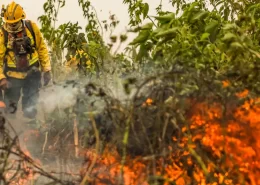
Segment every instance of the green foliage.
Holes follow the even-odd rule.
[[[185,3],[181,1],[177,1],[172,4],[181,7],[182,14],[178,16],[173,12],[165,12],[165,14],[154,16],[155,20],[141,27],[137,27],[138,35],[130,44],[140,48],[136,54],[135,61],[139,62],[150,61],[154,61],[153,64],[161,69],[167,69],[173,65],[177,60],[200,71],[215,71],[224,76],[232,76],[232,79],[240,79],[247,83],[247,86],[252,86],[256,90],[258,86],[248,83],[255,79],[259,79],[257,64],[256,63],[259,59],[259,25],[258,27],[259,19],[258,14],[254,13],[259,10],[259,6],[254,5],[250,6],[247,4],[244,5],[245,9],[241,9],[241,5],[236,11],[228,12],[228,6],[232,1],[218,2],[219,9],[215,8],[211,11],[205,5],[205,1],[196,1],[192,3]],[[230,7],[237,6],[234,2]],[[217,3],[215,1],[211,4]],[[233,18],[228,19],[229,16]],[[236,15],[237,19],[234,18]]]
[[[149,11],[149,5],[147,3],[143,3],[143,1],[141,0],[124,0],[123,2],[124,4],[128,4],[129,8],[128,13],[129,11],[130,20],[129,25],[132,26],[136,26],[140,24],[147,16]]]
[[[95,10],[89,1],[79,0],[78,3],[81,8],[83,13],[83,17],[87,19],[88,21],[84,31],[81,26],[79,26],[78,22],[74,23],[70,22],[64,23],[60,25],[56,28],[55,26],[58,13],[60,8],[65,7],[65,0],[61,1],[48,1],[43,6],[45,14],[38,18],[41,24],[41,30],[45,39],[47,40],[49,46],[52,53],[52,59],[54,67],[54,70],[60,71],[63,65],[62,58],[64,54],[64,50],[66,50],[66,61],[70,60],[70,56],[77,58],[75,59],[80,61],[78,64],[78,70],[82,72],[80,73],[85,75],[89,72],[99,75],[100,71],[100,65],[103,65],[103,58],[109,53],[109,48],[105,44],[102,37],[102,28],[100,23],[97,17]],[[84,55],[78,55],[75,53],[81,53],[82,51],[87,54],[88,58],[80,57]],[[94,66],[90,69],[88,64],[85,63],[90,60]],[[113,25],[116,26],[117,23]]]

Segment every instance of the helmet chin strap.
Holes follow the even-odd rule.
[[[22,21],[20,21],[14,26],[9,25],[11,24],[5,23],[4,25],[4,29],[11,33],[17,33],[22,31],[23,30],[23,26]]]

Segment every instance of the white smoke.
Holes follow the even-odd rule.
[[[79,87],[72,84],[68,85],[52,85],[46,88],[43,88],[40,92],[39,103],[41,107],[42,108],[43,108],[46,113],[49,113],[55,110],[56,108],[63,109],[70,107],[71,107],[76,104],[78,94],[82,91],[80,89]]]
[[[57,109],[62,110],[71,107],[75,105],[78,97],[80,97],[88,100],[89,103],[95,99],[94,97],[89,97],[85,92],[85,86],[90,82],[97,86],[97,88],[102,88],[110,96],[123,102],[132,98],[135,93],[137,89],[133,84],[129,86],[130,90],[130,94],[126,94],[124,87],[124,83],[126,83],[127,77],[124,78],[117,75],[107,75],[99,79],[94,78],[90,80],[81,79],[79,83],[73,82],[69,83],[66,81],[58,85],[51,85],[47,87],[43,87],[40,91],[39,105],[41,109],[43,108],[46,113],[50,113]],[[129,77],[133,78],[134,77],[142,78],[137,74],[132,73]],[[97,99],[96,104],[103,105],[101,104],[103,103],[99,104]],[[102,106],[98,108],[102,108]]]

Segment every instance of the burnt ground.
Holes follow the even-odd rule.
[[[19,102],[15,116],[13,115],[5,115],[6,119],[6,129],[9,133],[12,138],[18,136],[20,146],[22,150],[38,163],[40,162],[42,169],[48,172],[52,172],[56,176],[62,179],[65,178],[70,178],[71,174],[78,174],[82,164],[84,158],[75,157],[75,153],[73,141],[73,135],[70,135],[67,143],[61,143],[57,140],[62,140],[63,138],[56,139],[58,138],[52,135],[51,135],[49,131],[44,129],[45,121],[44,112],[44,107],[40,104],[38,105],[37,124],[28,124],[31,120],[24,118],[21,108],[21,102]],[[41,90],[40,94],[41,100],[45,98],[46,94],[52,95],[56,95],[52,88],[48,88],[44,90]],[[45,178],[41,177],[39,182],[35,184],[41,184],[47,182]],[[55,141],[57,142],[55,147],[53,146]]]

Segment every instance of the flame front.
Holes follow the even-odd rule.
[[[145,185],[150,183],[148,179],[155,178],[162,178],[165,185],[174,183],[178,185],[184,185],[194,183],[203,185],[232,184],[238,184],[255,185],[260,184],[260,154],[260,107],[256,104],[260,99],[248,101],[240,107],[234,109],[227,107],[225,112],[222,106],[217,103],[209,105],[206,103],[199,103],[193,108],[189,126],[185,126],[181,129],[183,137],[179,138],[173,135],[173,141],[179,141],[177,150],[169,146],[171,152],[168,156],[157,159],[155,168],[148,167],[147,162],[144,158],[128,158],[126,163],[123,168],[124,185]],[[95,178],[95,184],[117,184],[122,169],[120,156],[114,151],[106,150],[103,155],[98,158],[92,172]],[[237,95],[243,98],[248,92],[246,91]],[[85,170],[81,172],[84,174]]]

